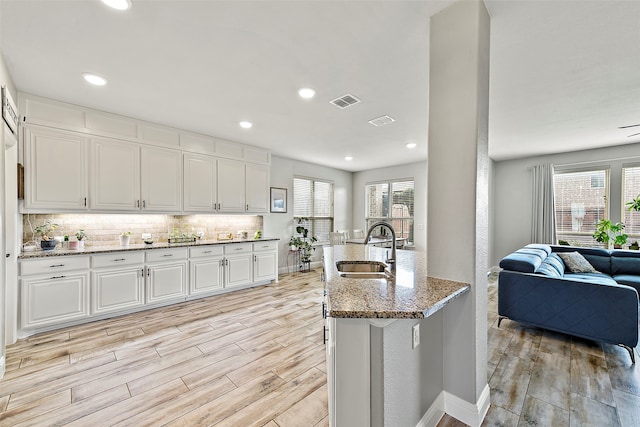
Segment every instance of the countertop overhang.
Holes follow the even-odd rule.
[[[279,238],[265,238],[256,239],[241,239],[219,240],[196,240],[195,242],[181,243],[156,242],[152,244],[134,244],[127,246],[87,246],[83,249],[78,250],[56,249],[48,251],[38,250],[22,252],[17,259],[28,259],[52,256],[65,256],[108,253],[114,252],[148,250],[186,247],[216,245],[232,244],[241,243],[250,243],[279,240]]]
[[[412,250],[397,250],[395,279],[371,279],[342,277],[336,266],[337,261],[385,261],[387,257],[387,249],[364,245],[336,245],[323,247],[326,280],[327,304],[328,316],[336,318],[370,318],[405,319],[425,318],[438,311],[453,299],[469,291],[470,284],[450,280],[431,277],[427,276],[426,253]]]

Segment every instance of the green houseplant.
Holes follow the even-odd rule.
[[[626,203],[627,208],[629,211],[634,210],[640,212],[640,195],[639,193],[636,197],[629,202]]]
[[[640,246],[638,242],[639,241],[633,241],[635,242],[631,242],[629,248],[631,250],[640,250]]]
[[[605,244],[605,247],[613,246],[615,248],[620,249],[627,241],[628,235],[623,232],[625,225],[622,223],[613,224],[609,219],[601,219],[596,225],[596,230],[593,234],[594,239],[598,242]]]
[[[310,271],[310,263],[315,247],[311,246],[318,240],[315,236],[309,236],[309,229],[307,229],[305,224],[310,219],[302,216],[294,219],[297,223],[296,230],[297,236],[291,236],[289,243],[290,247],[296,247],[300,252],[300,260],[302,264],[301,271],[306,272]]]
[[[48,221],[43,224],[36,227],[34,231],[37,235],[41,236],[41,240],[40,245],[43,250],[54,250],[57,243],[54,237],[54,233],[59,225]]]

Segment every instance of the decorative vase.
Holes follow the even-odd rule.
[[[83,240],[79,240],[78,243],[78,249],[84,249],[85,245],[85,241]]]
[[[72,240],[68,241],[68,249],[71,250],[77,250],[79,249],[79,245],[80,241],[70,241]]]
[[[125,246],[123,247],[129,246],[130,240],[130,236],[128,235],[122,236],[122,235],[118,238],[120,238],[120,246]]]
[[[40,244],[43,251],[49,251],[54,250],[57,243],[58,242],[54,239],[50,240],[41,240]]]

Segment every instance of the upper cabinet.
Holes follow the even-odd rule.
[[[21,207],[23,212],[43,213],[88,211],[93,212],[215,213],[268,213],[269,203],[270,154],[267,150],[197,134],[30,95],[19,94],[21,109],[25,114],[23,122],[22,160],[25,167],[25,200]]]
[[[45,210],[78,211],[85,211],[87,207],[88,189],[86,154],[88,145],[88,139],[75,133],[37,127],[32,127],[24,131],[25,193],[24,206],[26,210],[40,211]]]

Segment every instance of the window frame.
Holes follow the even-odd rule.
[[[413,246],[415,241],[415,180],[412,176],[405,178],[396,178],[376,181],[366,182],[364,192],[365,196],[365,222],[367,229],[374,223],[380,221],[391,224],[395,221],[409,222],[409,228],[407,242],[407,246]],[[412,182],[413,198],[412,203],[413,211],[410,216],[397,217],[393,216],[393,183]],[[369,186],[375,186],[383,184],[387,186],[387,203],[386,210],[383,205],[382,211],[388,214],[385,216],[370,216],[370,202],[368,194]],[[396,230],[396,234],[404,236],[404,230]]]
[[[316,222],[329,221],[329,231],[333,231],[335,220],[334,200],[335,198],[335,182],[331,180],[298,175],[294,175],[292,184],[293,200],[293,208],[292,208],[294,224],[293,235],[299,237],[303,236],[295,231],[298,224],[298,218],[307,218],[303,225],[309,229],[309,237],[315,237],[318,239],[316,244],[321,244],[329,242],[329,237],[327,233],[326,239],[318,234]],[[296,211],[296,199],[295,180],[302,180],[311,182],[310,205],[310,209],[311,215],[299,215]],[[318,216],[314,215],[315,209],[315,183],[317,182],[331,185],[329,193],[330,197],[329,203],[330,207],[330,216]]]

